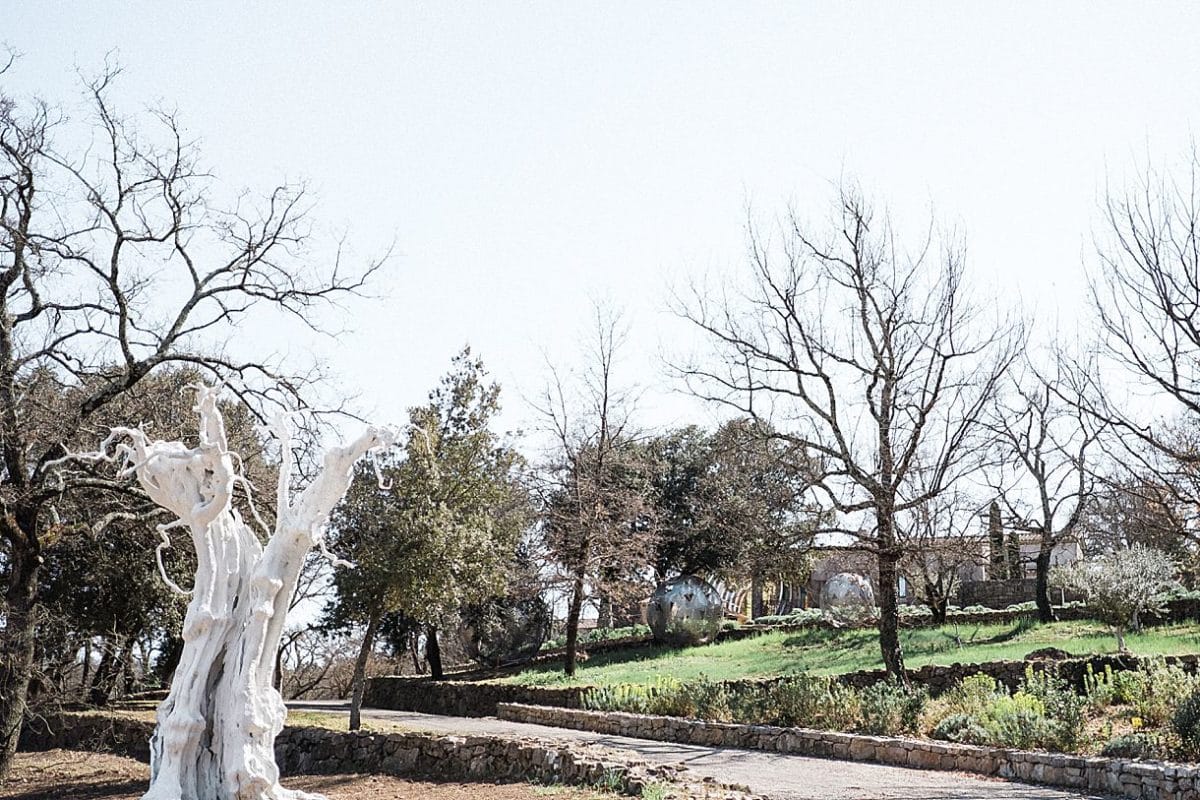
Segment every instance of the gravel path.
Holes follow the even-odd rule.
[[[636,753],[645,762],[682,763],[701,776],[710,776],[723,782],[747,785],[754,792],[776,800],[980,800],[1077,800],[1093,796],[1081,793],[991,779],[959,773],[917,770],[890,766],[646,740],[484,718],[459,718],[377,709],[363,709],[363,719],[391,723],[409,729],[462,735],[479,734],[515,735],[589,742]],[[289,708],[349,713],[347,704],[340,702],[290,702]]]

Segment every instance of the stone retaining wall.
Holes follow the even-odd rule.
[[[700,800],[758,800],[745,789],[698,779],[681,766],[647,764],[627,753],[593,745],[559,742],[528,737],[454,736],[425,733],[348,733],[319,728],[287,728],[276,738],[276,758],[282,774],[383,774],[461,780],[516,780],[616,787],[627,794],[640,795],[646,786],[660,782],[670,784],[669,796]],[[21,750],[70,749],[112,752],[148,762],[152,723],[131,718],[83,712],[40,722],[22,732]]]
[[[498,703],[515,703],[576,708],[581,707],[581,698],[587,687],[549,688],[509,684],[438,681],[417,677],[384,676],[367,679],[363,705],[369,707],[457,716],[475,717],[495,715]]]
[[[1200,768],[1180,764],[1078,756],[964,745],[900,737],[869,736],[794,728],[716,723],[666,717],[504,704],[498,710],[501,719],[661,741],[756,750],[817,757],[870,762],[907,767],[957,771],[1149,800],[1195,800],[1200,789]]]

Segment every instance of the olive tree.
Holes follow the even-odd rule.
[[[1057,585],[1086,595],[1089,610],[1100,619],[1112,626],[1120,652],[1126,652],[1125,634],[1129,627],[1138,625],[1139,615],[1161,607],[1163,594],[1175,584],[1177,566],[1171,558],[1160,551],[1137,544],[1129,548],[1114,551],[1064,567],[1057,567],[1052,570],[1051,581]]]

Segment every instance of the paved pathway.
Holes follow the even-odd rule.
[[[477,734],[517,735],[593,743],[636,753],[645,762],[683,764],[700,776],[710,776],[727,783],[741,784],[773,800],[995,800],[1080,800],[1091,795],[955,773],[919,770],[858,762],[838,761],[744,750],[680,744],[607,735],[553,727],[504,721],[493,718],[464,718],[375,709],[363,709],[363,719],[391,723],[407,729],[466,735]],[[290,702],[290,708],[348,713],[348,705],[341,702]]]

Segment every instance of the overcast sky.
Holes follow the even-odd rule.
[[[344,229],[363,259],[396,240],[396,255],[374,289],[384,299],[354,304],[349,317],[353,333],[316,344],[369,415],[390,423],[423,398],[464,342],[473,345],[505,387],[511,426],[529,419],[519,395],[535,395],[545,379],[544,354],[563,364],[571,360],[592,297],[603,296],[628,309],[633,334],[625,362],[628,378],[648,386],[642,407],[650,423],[685,422],[701,413],[660,381],[659,351],[687,347],[687,336],[664,310],[670,282],[743,262],[745,208],[769,218],[790,205],[820,215],[837,180],[851,176],[918,236],[930,212],[967,241],[970,278],[1004,304],[1020,302],[1040,320],[1074,327],[1082,301],[1083,275],[1106,181],[1121,185],[1139,164],[1179,161],[1193,142],[1200,91],[1200,13],[1191,4],[1071,3],[678,3],[49,3],[0,0],[0,38],[25,55],[4,80],[7,91],[74,103],[79,97],[75,68],[95,71],[114,50],[125,69],[118,95],[129,110],[160,100],[177,107],[190,133],[202,139],[206,162],[229,187],[268,189],[282,179],[308,179],[320,199],[316,215],[333,229]],[[282,347],[264,330],[244,333]]]

